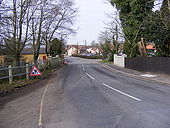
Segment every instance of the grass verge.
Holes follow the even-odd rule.
[[[78,57],[88,59],[102,59],[103,57],[104,56],[98,55],[93,55],[89,56],[83,55],[73,55],[73,57]]]
[[[98,62],[101,63],[110,63],[108,64],[114,63],[107,60],[102,60],[100,61]]]

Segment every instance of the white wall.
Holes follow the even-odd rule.
[[[119,56],[116,54],[114,54],[114,64],[121,67],[125,67],[125,59],[126,55]]]

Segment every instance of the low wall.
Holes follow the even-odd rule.
[[[114,54],[114,64],[121,67],[125,67],[125,59],[126,55],[118,56],[120,55]]]

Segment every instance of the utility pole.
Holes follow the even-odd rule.
[[[116,54],[118,54],[118,25],[116,25]]]
[[[168,0],[168,8],[170,12],[170,0]]]
[[[77,41],[77,56],[79,53],[78,51],[79,47],[79,43]]]
[[[87,40],[85,40],[85,48],[87,45]]]
[[[87,47],[86,49],[87,45],[87,41],[85,39],[85,44],[86,56],[87,54]]]

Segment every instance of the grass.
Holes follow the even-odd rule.
[[[17,90],[19,88],[29,84],[33,83],[37,81],[37,79],[30,80],[26,80],[22,79],[24,80],[16,80],[11,84],[7,83],[7,82],[0,84],[0,93],[5,93],[10,91]]]
[[[109,64],[114,63],[107,60],[102,60],[98,62],[101,63],[111,63]]]
[[[42,73],[44,77],[48,76],[51,72],[52,74],[52,70],[50,69],[48,69],[42,72]]]

